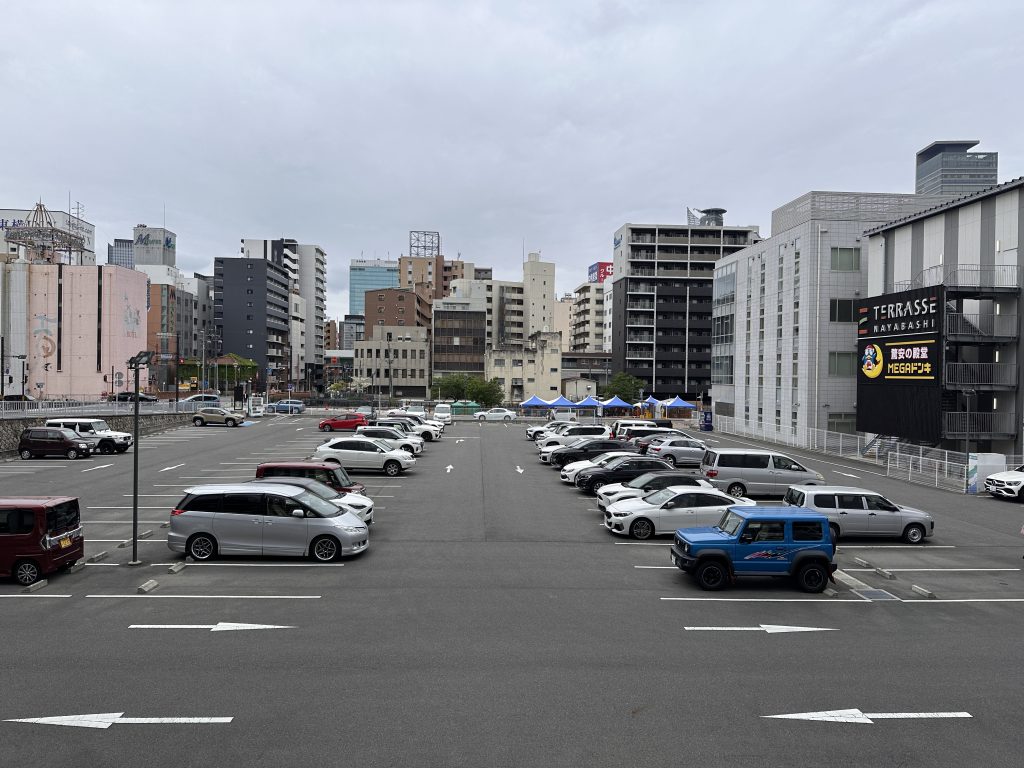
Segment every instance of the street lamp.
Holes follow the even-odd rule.
[[[133,429],[134,437],[133,474],[132,533],[132,558],[128,565],[140,565],[137,548],[138,534],[138,484],[139,462],[139,406],[140,384],[140,368],[148,367],[155,353],[148,351],[142,351],[128,360],[128,368],[134,371],[134,418]]]

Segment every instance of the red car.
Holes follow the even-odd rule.
[[[356,431],[357,427],[362,426],[368,426],[368,422],[364,414],[351,412],[325,418],[319,424],[319,429],[326,432],[337,431]]]

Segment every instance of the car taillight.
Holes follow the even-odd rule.
[[[662,448],[659,446],[650,446],[649,445],[648,450],[652,452],[659,452]]]
[[[182,514],[187,510],[181,509],[176,508],[171,510],[171,515],[174,516]]]
[[[709,478],[713,478],[717,476],[718,472],[719,471],[712,469],[708,469],[710,470],[705,470],[705,476]]]

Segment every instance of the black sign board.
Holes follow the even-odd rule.
[[[934,443],[941,439],[941,408],[943,344],[944,286],[935,286],[866,299],[856,303],[855,316],[858,324],[857,399],[857,430]]]

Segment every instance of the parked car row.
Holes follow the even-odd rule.
[[[124,453],[133,445],[132,434],[111,430],[105,420],[98,418],[82,418],[62,417],[49,419],[40,427],[30,427],[23,430],[19,438],[18,452],[22,459],[51,456],[61,456],[71,460],[88,457],[94,453],[106,454]]]

